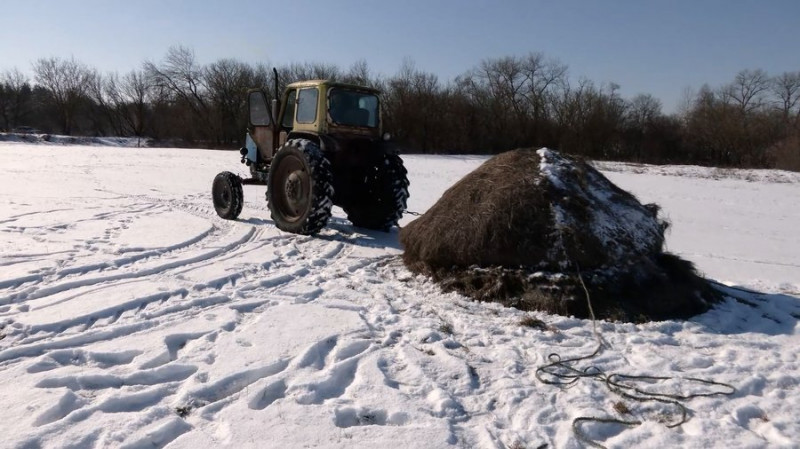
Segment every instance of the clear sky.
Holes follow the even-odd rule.
[[[363,58],[375,73],[396,74],[404,59],[411,58],[419,69],[437,74],[444,82],[474,67],[485,58],[541,52],[568,65],[571,79],[585,77],[598,83],[616,82],[626,97],[649,92],[662,100],[666,112],[672,112],[688,86],[697,89],[705,82],[715,87],[730,81],[741,69],[760,68],[773,75],[788,71],[800,71],[800,0],[505,0],[372,0],[286,0],[279,2],[264,0],[0,0],[0,70],[16,67],[26,73],[37,58],[54,56],[75,58],[102,71],[127,71],[139,67],[144,60],[160,61],[171,44],[193,48],[201,64],[224,58],[275,64],[305,61],[335,63],[344,68]]]

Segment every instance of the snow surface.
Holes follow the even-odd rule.
[[[599,323],[605,346],[599,356],[575,367],[594,365],[606,372],[711,379],[736,386],[736,394],[687,400],[690,421],[677,429],[665,426],[676,418],[676,408],[657,403],[642,404],[614,395],[600,382],[585,378],[566,390],[539,382],[534,374],[553,351],[567,358],[591,353],[596,346],[590,321],[544,314],[527,314],[493,304],[473,303],[408,272],[400,262],[396,231],[388,234],[352,228],[337,207],[328,228],[313,238],[278,231],[269,218],[262,186],[245,186],[245,208],[238,222],[219,219],[211,208],[210,187],[214,174],[225,169],[246,173],[235,152],[171,149],[50,146],[0,143],[0,390],[2,447],[252,447],[583,448],[573,431],[572,420],[586,415],[645,421],[638,427],[584,422],[582,432],[607,447],[796,447],[800,438],[800,361],[797,354],[800,311],[800,240],[798,236],[800,184],[792,175],[776,174],[749,180],[712,174],[713,168],[679,171],[622,164],[602,164],[610,179],[645,202],[658,202],[672,222],[667,248],[695,262],[712,279],[761,291],[762,295],[729,288],[730,297],[714,309],[691,320],[633,324]],[[410,210],[424,212],[449,186],[484,160],[480,157],[404,156],[411,183]],[[653,391],[688,393],[715,389],[678,380],[645,386]],[[546,329],[519,325],[529,315],[544,321]],[[624,403],[633,413],[620,416],[618,402]]]
[[[99,137],[77,136],[56,135],[36,133],[0,133],[0,142],[11,143],[9,142],[20,143],[50,145],[73,145],[96,146],[131,147],[147,147],[152,146],[152,139],[144,137]]]

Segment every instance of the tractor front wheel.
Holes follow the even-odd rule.
[[[218,174],[214,179],[212,186],[212,196],[214,207],[218,215],[225,219],[236,219],[242,211],[243,203],[243,191],[240,178],[235,174],[226,171]]]

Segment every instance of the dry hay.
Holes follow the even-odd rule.
[[[401,229],[400,239],[405,251],[402,259],[412,271],[430,276],[448,291],[456,291],[481,301],[494,301],[525,310],[538,310],[581,317],[589,317],[583,285],[589,290],[595,314],[600,318],[628,321],[639,321],[688,317],[706,310],[718,298],[713,289],[696,274],[692,264],[663,251],[665,222],[659,219],[657,205],[643,205],[632,195],[620,189],[587,163],[551,150],[522,149],[501,154],[491,159],[447,190],[439,201],[422,216]]]

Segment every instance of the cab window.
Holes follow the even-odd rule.
[[[365,127],[378,127],[378,120],[379,102],[377,96],[371,93],[345,89],[343,88],[335,88],[330,91],[329,98],[329,107],[330,117],[333,122],[338,125]]]
[[[318,89],[316,88],[307,88],[299,90],[297,98],[297,123],[314,123],[317,117]]]
[[[250,123],[254,126],[270,126],[270,117],[266,101],[263,93],[259,91],[260,92],[251,92],[249,95],[249,103]]]

